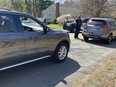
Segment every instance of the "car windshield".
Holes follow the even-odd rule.
[[[92,25],[99,26],[106,25],[106,22],[103,20],[97,20],[93,19],[87,22],[89,23],[87,24]]]

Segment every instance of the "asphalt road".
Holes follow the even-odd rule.
[[[71,35],[72,42],[71,47],[67,60],[63,63],[57,64],[52,62],[51,60],[47,59],[42,60],[38,61],[28,64],[20,66],[10,69],[4,71],[0,71],[0,87],[55,87],[53,86],[60,87],[67,86],[67,85],[75,80],[79,79],[81,76],[86,75],[87,71],[94,67],[102,61],[109,58],[107,57],[116,51],[116,40],[113,41],[110,45],[104,44],[96,40],[91,40],[87,42],[83,41],[81,34],[79,38],[81,39],[77,40],[73,39],[73,34],[69,34]]]

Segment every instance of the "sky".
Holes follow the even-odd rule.
[[[66,0],[55,0],[55,2],[59,2],[62,3]]]

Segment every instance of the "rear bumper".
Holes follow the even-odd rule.
[[[108,38],[108,34],[92,34],[86,33],[82,33],[82,35],[89,38],[102,39],[107,39]]]

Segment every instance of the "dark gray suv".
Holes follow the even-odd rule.
[[[70,46],[70,41],[69,36],[68,34],[64,32],[59,30],[55,30],[51,29],[42,23],[36,18],[31,15],[24,13],[12,11],[6,10],[1,9],[0,12],[0,70],[2,70],[10,68],[17,66],[35,61],[42,59],[47,58],[52,56],[52,59],[56,62],[62,62],[66,59]]]

